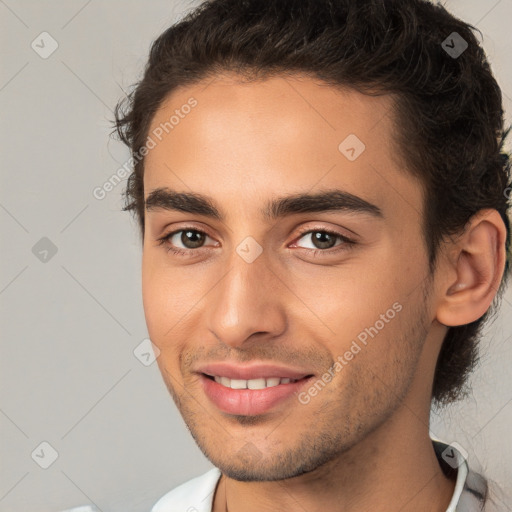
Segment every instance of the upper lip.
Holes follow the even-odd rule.
[[[295,380],[301,379],[312,374],[309,372],[270,363],[253,363],[244,365],[225,362],[218,362],[201,365],[195,371],[212,376],[217,376],[226,377],[232,379],[249,380],[263,378],[289,378]]]

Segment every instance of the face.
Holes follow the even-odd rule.
[[[310,472],[332,461],[387,424],[403,403],[413,399],[413,384],[424,377],[425,397],[430,391],[427,377],[417,375],[434,315],[427,293],[428,261],[421,229],[422,195],[420,184],[406,172],[393,140],[392,102],[388,96],[370,97],[351,90],[338,90],[304,76],[277,77],[261,82],[243,83],[234,76],[226,75],[172,92],[154,117],[149,133],[159,133],[161,138],[146,156],[144,187],[147,204],[143,258],[143,304],[150,338],[159,350],[158,365],[168,389],[201,450],[224,474],[239,480],[277,480]],[[175,114],[172,130],[167,122]]]

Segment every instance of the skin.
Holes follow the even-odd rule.
[[[505,227],[495,210],[481,211],[463,234],[442,247],[435,275],[429,277],[427,252],[420,225],[424,206],[421,186],[407,171],[393,138],[392,100],[389,96],[369,97],[352,90],[339,90],[305,76],[277,77],[254,83],[242,83],[237,76],[227,74],[172,92],[153,118],[150,133],[193,96],[199,104],[147,154],[144,181],[145,196],[160,187],[207,195],[225,216],[222,221],[201,215],[154,208],[146,212],[142,272],[144,309],[150,338],[160,351],[157,361],[166,385],[201,450],[223,473],[214,498],[214,512],[295,510],[359,512],[365,510],[446,511],[455,483],[443,476],[429,437],[429,411],[435,363],[448,326],[472,322],[488,309],[503,274]],[[403,307],[307,405],[294,397],[259,416],[234,416],[219,411],[205,395],[193,370],[198,364],[216,360],[288,362],[321,377],[364,329],[372,325],[396,303]],[[384,217],[341,211],[296,214],[268,222],[259,211],[269,199],[304,192],[312,193],[332,188],[345,190],[379,207]],[[174,255],[157,239],[184,228],[206,232],[202,246],[193,256]],[[335,238],[337,245],[313,258],[314,240],[301,229],[335,231],[356,241],[350,248]],[[349,161],[337,148],[349,134],[355,134],[367,147],[355,161]],[[248,235],[255,239],[264,252],[249,264],[235,250]],[[175,247],[192,253],[179,236],[172,237]]]

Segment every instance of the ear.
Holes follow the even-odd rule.
[[[480,318],[489,308],[498,290],[503,275],[506,258],[505,242],[507,234],[506,227],[499,213],[493,209],[481,210],[473,216],[464,232],[453,242],[453,246],[448,249],[448,259],[443,263],[444,269],[442,273],[440,294],[436,318],[440,323],[446,326],[456,326],[468,324]]]

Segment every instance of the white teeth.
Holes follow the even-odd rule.
[[[247,387],[248,381],[246,380],[231,379],[231,383],[230,387],[233,389],[246,389]]]
[[[266,381],[263,377],[259,379],[252,379],[247,381],[247,385],[248,389],[264,389],[266,386]]]
[[[276,386],[282,384],[286,384],[297,381],[289,378],[280,378],[276,377],[268,378],[262,378],[245,380],[241,379],[230,379],[226,377],[215,376],[214,381],[226,387],[234,389],[245,389],[258,390]]]
[[[273,387],[279,385],[281,379],[279,378],[268,378],[267,381],[267,387]]]

